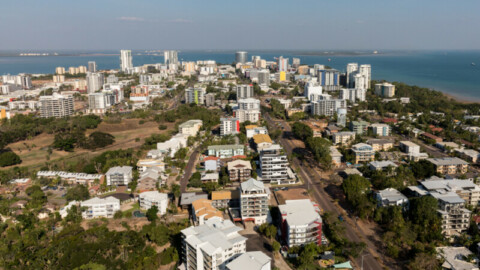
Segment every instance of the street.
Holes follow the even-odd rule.
[[[190,156],[189,160],[185,168],[183,177],[182,178],[180,181],[180,185],[181,189],[180,189],[182,193],[186,192],[187,186],[189,180],[192,175],[195,168],[195,163],[198,158],[199,153],[198,148],[198,146]]]
[[[293,158],[291,166],[297,168],[300,176],[304,181],[306,188],[312,190],[311,194],[322,209],[325,211],[331,212],[335,216],[342,214],[344,215],[345,223],[345,237],[354,242],[364,242],[367,246],[362,255],[356,258],[354,264],[360,267],[362,264],[362,257],[363,259],[363,269],[370,269],[374,270],[384,268],[383,259],[381,253],[380,247],[370,240],[367,235],[356,226],[355,225],[355,220],[346,215],[344,210],[338,205],[333,203],[333,199],[324,189],[321,182],[318,180],[322,179],[321,175],[311,166],[303,166],[298,158]],[[292,140],[281,136],[279,142],[285,149],[290,156],[296,146]],[[283,135],[286,132],[291,132],[290,126],[284,121],[274,121],[266,113],[265,118],[268,124],[272,126],[276,123],[280,123],[283,128]],[[392,265],[388,265],[388,269],[397,269],[398,267]],[[379,258],[378,262],[376,258]]]

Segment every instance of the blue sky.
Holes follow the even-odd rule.
[[[128,48],[135,49],[299,49],[311,50],[332,49],[340,50],[401,49],[411,50],[420,49],[480,49],[480,0],[449,1],[441,0],[301,0],[294,1],[274,0],[239,1],[221,0],[55,0],[0,0],[0,49],[78,49],[91,50]]]

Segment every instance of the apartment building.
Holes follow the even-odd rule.
[[[480,200],[480,187],[471,180],[455,179],[446,179],[433,176],[430,178],[419,182],[420,186],[416,187],[429,192],[436,192],[440,193],[453,192],[463,199],[464,199],[467,204],[476,207]]]
[[[342,162],[343,155],[339,152],[337,148],[333,146],[330,146],[330,153],[332,160],[332,164],[336,167],[340,166]]]
[[[277,144],[274,144],[267,148],[263,148],[260,152],[260,163],[261,179],[265,182],[281,184],[282,182],[287,180],[290,178],[288,172],[288,165],[289,165],[286,153],[281,146]]]
[[[441,174],[463,174],[467,172],[469,163],[461,159],[454,157],[445,157],[443,158],[431,158],[425,159],[434,165],[437,172]]]
[[[390,136],[390,126],[386,124],[376,123],[370,126],[372,129],[374,135],[377,136]]]
[[[367,141],[367,144],[371,145],[374,151],[387,151],[393,148],[393,141],[381,139],[371,139]]]
[[[130,166],[117,166],[109,169],[106,174],[107,184],[108,186],[112,186],[127,185],[132,181],[133,177],[132,170],[133,168]]]
[[[198,88],[190,88],[185,90],[185,102],[186,104],[190,104],[194,103],[198,105],[204,105],[205,103],[205,96],[206,92],[204,89]]]
[[[407,206],[409,202],[407,197],[394,188],[386,188],[388,189],[381,190],[376,193],[375,196],[378,205],[382,207],[397,206]]]
[[[332,134],[332,138],[333,144],[348,144],[355,140],[356,135],[355,132],[352,132],[345,131],[341,132],[337,132]]]
[[[228,118],[220,118],[220,135],[222,136],[236,134],[240,133],[240,123],[238,118],[230,117]]]
[[[269,209],[268,207],[270,195],[270,190],[264,186],[263,182],[251,178],[246,181],[241,183],[240,188],[240,207],[241,217],[244,222],[248,221],[252,221],[256,224],[262,224],[267,222],[267,220]]]
[[[158,210],[158,214],[162,215],[166,214],[166,212],[168,205],[169,200],[168,199],[168,194],[164,193],[161,193],[157,191],[147,191],[139,194],[138,197],[140,208],[148,210],[149,209],[153,206],[157,206]]]
[[[93,185],[96,180],[101,180],[105,177],[104,176],[103,174],[93,174],[81,173],[61,171],[39,171],[38,170],[37,175],[38,178],[43,177],[51,179],[59,177],[62,181],[66,181],[70,184],[81,184],[89,186],[89,187]]]
[[[257,109],[243,110],[245,109],[238,109],[233,111],[234,117],[238,118],[240,123],[242,123],[246,121],[250,121],[252,123],[257,123],[260,119],[261,112]]]
[[[209,107],[215,106],[215,100],[216,94],[214,93],[209,93],[205,95],[205,104],[208,108]]]
[[[352,151],[354,152],[355,158],[355,164],[357,164],[361,162],[369,162],[375,159],[375,152],[371,146],[367,144],[363,143],[359,143],[352,146]]]
[[[260,101],[259,99],[251,98],[242,98],[237,101],[238,105],[238,109],[245,110],[260,110]]]
[[[247,180],[251,177],[252,168],[250,163],[249,161],[239,160],[234,160],[236,161],[232,161],[227,164],[230,181],[238,181],[243,182]]]
[[[384,97],[390,98],[394,96],[395,94],[395,86],[389,83],[383,82],[385,83],[381,83],[375,84],[375,94],[379,96]]]
[[[320,215],[320,209],[317,204],[308,199],[302,199],[300,200],[286,200],[284,205],[278,205],[282,216],[282,237],[289,247],[304,245],[310,243],[315,243],[318,245],[322,245],[322,219]]]
[[[194,137],[197,135],[201,128],[203,124],[203,121],[201,120],[189,120],[179,125],[179,133],[183,135],[186,135]]]
[[[247,238],[241,236],[238,232],[244,229],[234,225],[230,220],[223,220],[213,219],[207,221],[202,225],[196,227],[192,226],[181,231],[183,248],[182,253],[182,262],[184,263],[185,269],[190,270],[204,269],[207,270],[224,270],[226,265],[241,254],[246,253],[246,242]]]
[[[265,127],[259,127],[255,125],[249,125],[245,126],[246,131],[246,135],[247,139],[249,139],[253,137],[254,135],[261,134],[268,134],[268,129]]]
[[[368,130],[369,125],[371,125],[368,122],[364,121],[353,121],[349,123],[349,129],[353,132],[359,135],[366,134]]]
[[[473,163],[477,163],[479,160],[480,154],[478,151],[471,149],[467,149],[461,148],[463,149],[455,149],[454,151],[459,157],[468,161],[469,162]]]
[[[243,155],[245,154],[243,145],[211,145],[213,146],[208,146],[208,155],[223,158],[230,158],[234,156]]]
[[[207,199],[198,199],[192,203],[192,218],[195,225],[201,225],[205,224],[205,222],[211,219],[224,220],[222,212],[218,210],[212,205],[212,201]]]
[[[47,118],[51,117],[60,118],[72,115],[74,112],[74,101],[72,96],[68,95],[63,95],[55,93],[51,96],[40,96],[39,100],[40,104],[40,116],[43,118]]]
[[[314,115],[319,115],[332,116],[336,113],[338,109],[347,109],[346,100],[342,99],[320,99],[322,100],[317,100],[311,103],[312,105],[311,113]]]
[[[269,148],[273,143],[273,142],[268,134],[256,134],[258,135],[254,135],[252,139],[253,139],[256,149],[259,153],[262,149],[266,148]]]
[[[401,141],[399,144],[399,148],[404,152],[408,154],[416,154],[420,153],[420,146],[412,142],[408,141]]]
[[[82,212],[82,217],[85,219],[99,218],[103,217],[108,218],[113,218],[114,214],[118,211],[120,211],[120,200],[111,196],[104,198],[99,198],[97,197],[81,202],[79,206],[87,208]]]
[[[165,163],[161,160],[163,159],[139,159],[136,165],[137,167],[137,169],[140,174],[152,168],[160,172],[164,172],[165,170]]]
[[[251,98],[254,96],[254,92],[253,85],[237,85],[236,88],[237,97],[237,101],[241,99]]]
[[[271,270],[271,258],[262,252],[260,251],[250,251],[242,254],[226,265],[226,270],[242,270],[246,269],[251,270]]]
[[[211,195],[212,205],[213,206],[218,209],[222,208],[225,209],[229,207],[239,207],[240,199],[240,197],[239,190],[221,190],[219,191],[212,191]]]
[[[430,195],[438,200],[438,209],[437,211],[440,216],[442,220],[441,223],[442,231],[447,237],[457,235],[468,230],[470,222],[471,211],[465,208],[465,200],[459,197],[456,193],[452,192],[440,193],[435,192],[431,192]]]

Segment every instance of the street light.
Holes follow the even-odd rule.
[[[362,257],[361,264],[361,270],[363,270],[363,261],[364,257],[369,255],[371,254],[364,254],[366,255],[362,255],[361,259]]]

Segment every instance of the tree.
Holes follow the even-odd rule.
[[[171,191],[175,198],[180,198],[181,193],[180,186],[177,184],[171,184]]]
[[[281,247],[280,243],[277,241],[273,241],[272,246],[273,253],[274,251],[275,253],[279,251]]]
[[[271,99],[270,102],[271,110],[272,108],[273,117],[281,119],[285,119],[285,107],[276,99]]]
[[[311,137],[307,139],[306,144],[307,148],[311,151],[316,161],[319,162],[325,166],[325,168],[330,169],[332,164],[332,158],[330,154],[330,148],[331,142],[323,138],[317,137]]]
[[[102,148],[112,144],[115,142],[115,137],[111,134],[98,131],[96,131],[89,135],[89,138],[87,144],[85,148],[87,149],[91,149],[93,150],[98,148]]]
[[[147,220],[154,223],[158,218],[157,213],[158,215],[158,207],[155,205],[149,208],[146,213]]]
[[[77,185],[67,190],[65,197],[65,199],[68,201],[66,202],[73,201],[83,201],[89,198],[90,196],[89,192],[87,187],[83,185]]]
[[[116,211],[114,215],[114,219],[119,219],[123,217],[123,212],[121,211]]]
[[[438,203],[437,199],[433,197],[429,196],[423,196],[419,198],[414,198],[410,199],[410,219],[414,225],[414,230],[418,233],[418,237],[420,241],[425,242],[429,242],[442,239],[441,226],[441,222],[440,218],[437,213]]]
[[[103,265],[95,263],[89,262],[91,263],[85,264],[83,265],[74,269],[75,270],[106,270],[107,268]]]
[[[197,188],[202,186],[201,175],[199,172],[195,172],[195,174],[194,172],[189,180],[188,185],[190,187],[195,187]]]
[[[414,259],[408,264],[407,268],[410,270],[434,270],[439,269],[440,264],[435,255],[423,253],[419,253],[421,254],[416,255]]]
[[[258,229],[260,233],[271,240],[274,239],[277,233],[277,229],[275,225],[265,223],[261,225],[260,226]]]
[[[436,171],[434,165],[430,162],[426,160],[421,160],[419,161],[410,163],[411,167],[411,169],[416,179],[423,179],[428,178],[434,175]]]
[[[362,218],[368,218],[372,214],[374,209],[374,205],[369,199],[368,195],[371,183],[365,178],[359,175],[351,175],[342,183],[342,187],[346,196],[347,201],[351,204],[357,214]]]
[[[307,125],[301,122],[295,122],[292,126],[292,132],[295,137],[296,138],[303,141],[308,141],[306,140],[313,137],[313,130]]]
[[[9,151],[1,153],[0,154],[0,167],[4,167],[13,165],[21,163],[22,161],[18,155],[13,152]]]
[[[161,265],[166,265],[172,262],[175,262],[179,260],[179,256],[177,250],[173,247],[169,247],[160,254],[160,261]]]

